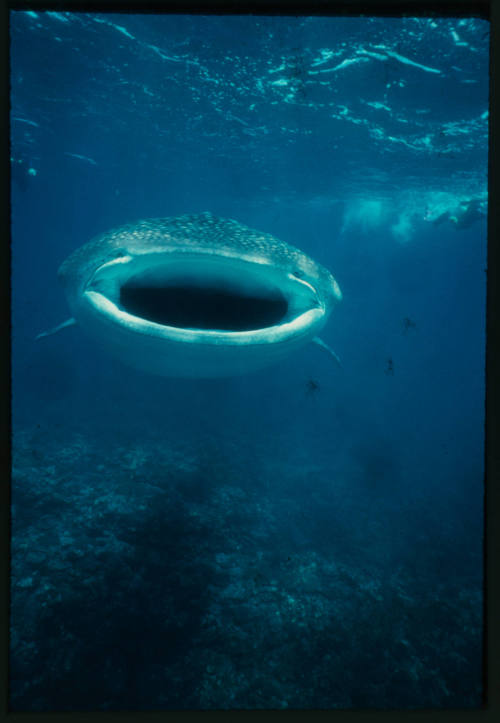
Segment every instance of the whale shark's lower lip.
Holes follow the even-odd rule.
[[[230,247],[165,244],[118,250],[113,258],[100,261],[97,253],[95,265],[81,250],[78,259],[85,259],[84,281],[73,271],[68,295],[75,317],[90,334],[119,358],[142,370],[163,375],[207,377],[239,374],[266,366],[313,338],[325,321],[329,311],[328,302],[320,283],[316,287],[314,279],[302,278],[302,273],[281,263],[273,263],[273,256]],[[70,277],[63,264],[61,276]]]

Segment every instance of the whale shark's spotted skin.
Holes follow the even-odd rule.
[[[60,266],[59,275],[65,284],[83,280],[95,270],[94,256],[99,255],[103,261],[114,259],[121,251],[125,254],[143,253],[148,250],[166,248],[179,250],[198,249],[211,253],[218,253],[256,258],[280,265],[291,273],[298,272],[315,279],[323,285],[327,294],[332,292],[335,299],[341,299],[340,292],[332,275],[325,269],[296,248],[268,234],[256,231],[233,220],[219,218],[209,213],[169,218],[144,220],[134,224],[128,224],[97,237],[71,254]]]
[[[272,363],[313,338],[326,320],[334,303],[342,298],[336,281],[327,270],[296,248],[268,234],[251,229],[233,220],[223,219],[204,213],[171,218],[146,220],[124,226],[101,235],[72,253],[58,271],[76,320],[99,342],[124,361],[151,373],[178,376],[220,376],[243,373]],[[237,319],[240,308],[245,321],[243,326]]]

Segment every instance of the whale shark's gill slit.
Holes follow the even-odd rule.
[[[227,331],[249,331],[269,327],[279,323],[284,319],[288,311],[288,304],[284,296],[274,290],[264,294],[238,293],[238,290],[213,287],[201,287],[189,283],[160,286],[139,284],[131,280],[120,288],[120,305],[126,311],[135,316],[164,325],[182,328],[205,329],[215,329]]]

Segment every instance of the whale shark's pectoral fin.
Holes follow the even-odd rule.
[[[43,332],[39,333],[35,338],[35,340],[48,336],[52,335],[65,328],[76,324],[75,318],[71,318],[53,328]]]
[[[343,368],[343,366],[338,355],[334,352],[332,348],[327,345],[322,339],[318,337],[313,337],[312,341],[329,353],[333,358],[340,368]]]

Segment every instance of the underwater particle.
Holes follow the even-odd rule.
[[[33,168],[29,168],[27,172],[29,176],[36,176],[37,174],[37,170]]]
[[[385,374],[388,375],[394,375],[394,367],[392,358],[388,358],[386,363]]]

